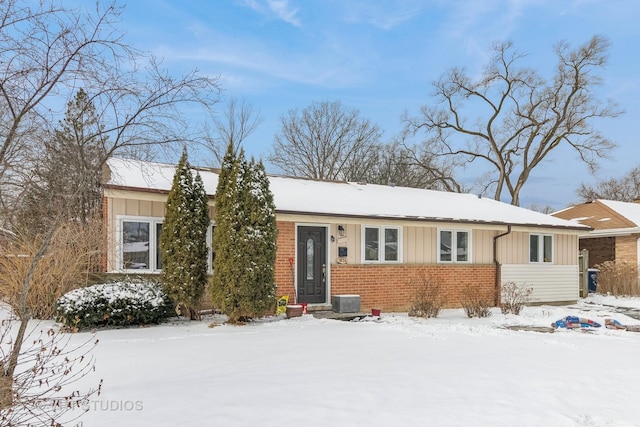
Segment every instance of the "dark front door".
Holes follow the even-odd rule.
[[[298,248],[297,249],[297,301],[301,303],[325,303],[326,299],[326,232],[326,227],[300,226],[297,233]]]

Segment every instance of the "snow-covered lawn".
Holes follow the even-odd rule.
[[[288,320],[263,321],[243,326],[220,326],[209,328],[210,318],[200,322],[179,321],[154,327],[98,331],[97,376],[82,379],[88,384],[104,378],[103,394],[92,401],[89,412],[82,418],[84,426],[363,426],[636,426],[640,425],[640,333],[604,329],[605,318],[614,318],[627,325],[640,323],[601,304],[640,307],[640,300],[594,296],[572,307],[526,307],[521,316],[504,316],[496,309],[488,319],[467,319],[462,310],[444,310],[437,319],[414,319],[402,314],[383,314],[381,320],[353,322],[315,319],[310,315]],[[571,314],[602,322],[603,327],[591,332],[568,330],[546,333],[504,329],[510,325],[546,326]],[[74,340],[86,339],[87,334],[76,334]]]

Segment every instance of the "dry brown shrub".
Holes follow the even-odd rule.
[[[42,247],[43,237],[25,237],[19,235],[0,251],[0,298],[7,303],[19,314],[20,300],[26,283],[30,282],[26,296],[26,307],[31,318],[48,319],[53,317],[56,302],[59,297],[69,291],[87,284],[101,259],[102,236],[100,224],[96,221],[84,225],[72,222],[65,223],[58,227],[51,237],[51,241],[29,277],[32,265]]]
[[[409,316],[426,318],[437,317],[444,303],[442,288],[441,284],[432,277],[426,274],[423,274],[411,280],[410,284],[414,289],[414,296],[411,308],[408,313]]]
[[[519,315],[523,307],[529,301],[533,288],[521,286],[513,282],[506,282],[502,284],[501,297],[501,306],[500,306],[502,314],[507,314],[511,313],[517,315]]]
[[[471,284],[467,284],[464,288],[462,294],[461,304],[464,309],[466,314],[469,318],[478,317],[489,317],[491,314],[490,308],[493,305],[491,299],[479,293],[477,287]]]
[[[640,287],[638,277],[638,266],[633,263],[608,261],[596,266],[599,271],[597,281],[597,286],[596,290],[598,293],[609,294],[617,296],[636,296],[640,295]]]

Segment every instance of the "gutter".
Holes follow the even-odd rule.
[[[498,235],[494,236],[493,241],[493,261],[496,268],[495,276],[494,293],[494,305],[498,306],[500,302],[501,276],[501,264],[497,258],[497,245],[498,239],[508,235],[512,232],[512,226],[507,224],[507,231]]]
[[[627,228],[605,229],[598,229],[590,231],[588,235],[581,236],[582,239],[596,238],[605,237],[611,237],[626,236],[640,233],[640,227],[635,227],[631,228]]]

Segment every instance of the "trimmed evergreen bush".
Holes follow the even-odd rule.
[[[168,198],[165,218],[163,222],[160,240],[162,267],[162,283],[164,291],[179,305],[184,309],[186,316],[193,320],[200,319],[198,308],[207,283],[207,274],[208,266],[207,262],[208,252],[206,236],[210,222],[208,214],[208,202],[202,179],[199,174],[193,177],[185,149],[177,166],[172,185]]]
[[[215,229],[213,239],[214,252],[216,254],[211,282],[211,293],[214,306],[230,317],[229,322],[240,322],[262,316],[275,307],[275,295],[274,272],[277,231],[275,217],[275,207],[266,174],[261,163],[249,162],[245,160],[243,150],[236,158],[231,143],[227,150],[220,173],[216,193]]]
[[[67,293],[58,299],[56,309],[56,321],[62,323],[67,328],[74,331],[98,327],[119,327],[135,325],[156,324],[170,317],[172,304],[169,298],[162,290],[161,286],[158,282],[141,278],[125,278],[124,280],[110,283],[99,284],[74,290]]]

